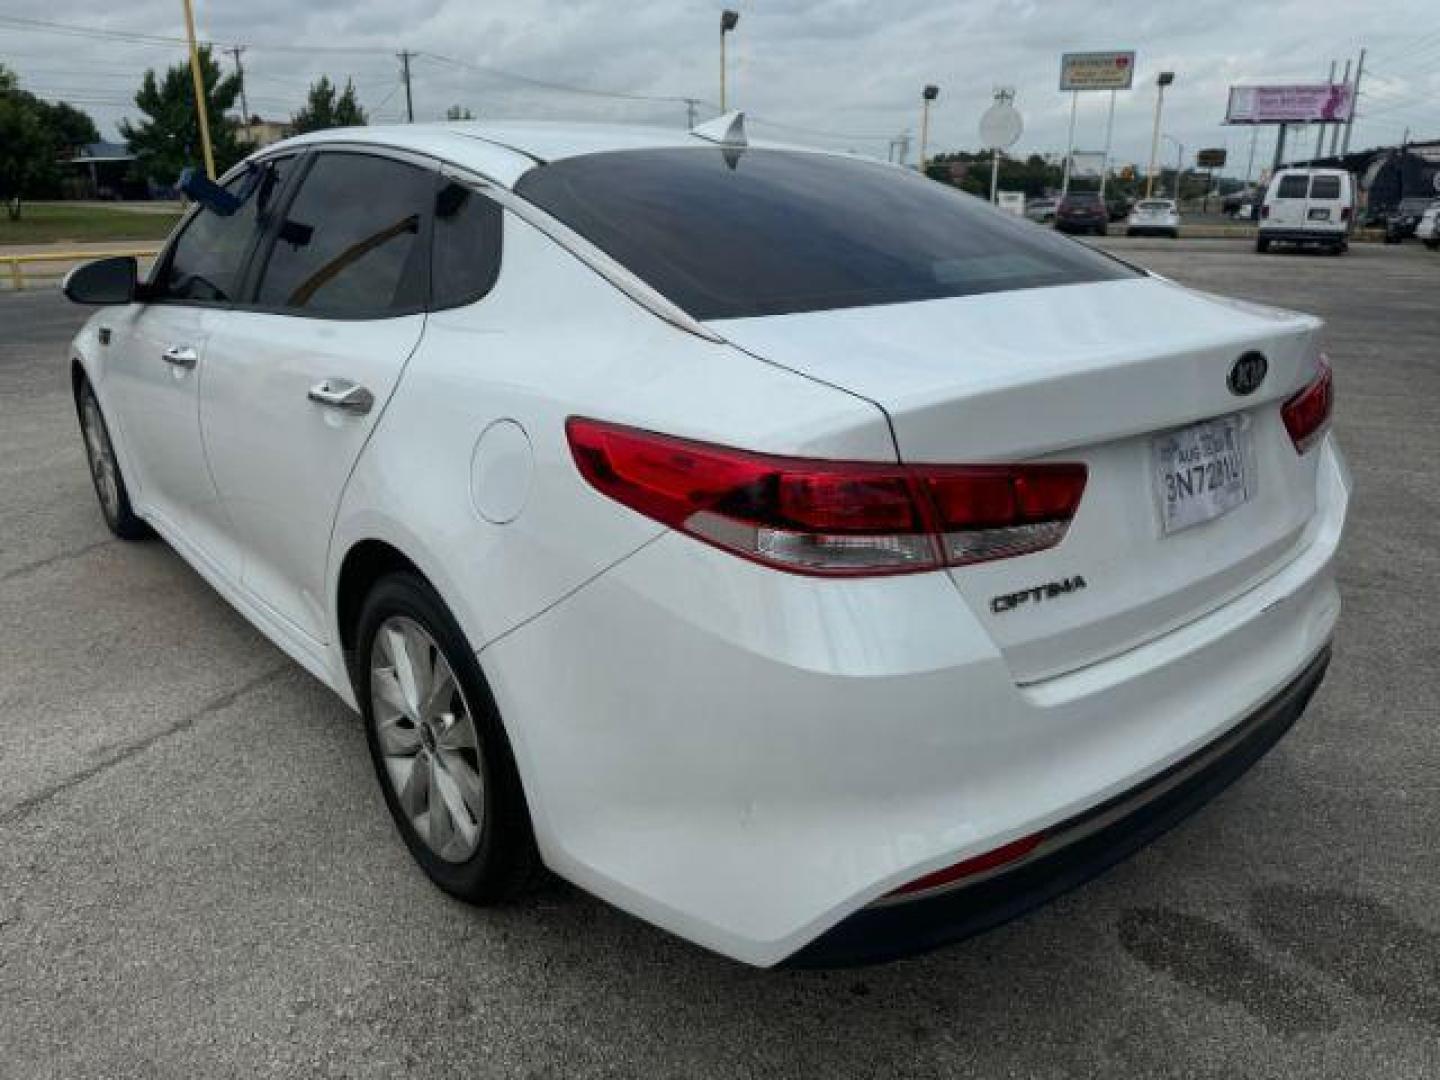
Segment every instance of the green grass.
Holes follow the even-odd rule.
[[[21,220],[13,221],[0,209],[0,245],[21,244],[78,243],[109,241],[135,241],[142,244],[151,244],[164,239],[179,219],[179,212],[140,212],[115,208],[48,203],[23,205]]]

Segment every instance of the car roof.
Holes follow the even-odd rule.
[[[330,129],[290,138],[265,147],[265,157],[284,149],[339,144],[384,147],[432,156],[474,170],[507,187],[538,164],[586,154],[623,150],[715,146],[714,142],[684,129],[653,126],[530,120],[458,121]],[[792,149],[816,153],[829,152],[753,139],[748,139],[749,147]]]

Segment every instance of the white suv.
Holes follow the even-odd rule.
[[[71,378],[105,520],[127,540],[158,532],[271,640],[363,714],[376,773],[400,836],[437,886],[474,903],[513,894],[541,864],[641,917],[751,964],[879,959],[973,933],[1065,890],[1146,842],[1244,771],[1295,722],[1323,675],[1340,606],[1332,571],[1350,480],[1329,425],[1333,386],[1316,319],[1189,291],[900,168],[844,156],[746,145],[738,117],[717,133],[535,124],[420,125],[318,133],[266,148],[224,180],[231,196],[187,215],[144,284],[130,258],[91,263],[66,281],[71,299],[103,305],[73,342]],[[1178,855],[1204,874],[1202,849]]]

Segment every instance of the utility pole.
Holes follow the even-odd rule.
[[[1253,172],[1254,157],[1257,145],[1259,125],[1251,125],[1252,134],[1247,162],[1247,167],[1245,177],[1245,185],[1246,189],[1250,189]]]
[[[697,107],[699,103],[698,99],[692,98],[684,98],[687,108],[687,130],[692,130],[695,128],[697,119]]]
[[[207,177],[213,181],[216,177],[213,152],[209,128],[206,96],[200,58],[197,45],[192,0],[183,0],[190,64],[195,95],[198,125]]]
[[[402,76],[405,88],[407,122],[414,123],[413,101],[411,83],[410,60],[414,54],[406,49],[397,54],[402,63]]]
[[[1340,133],[1343,123],[1337,123],[1332,126],[1329,149],[1329,156],[1335,157],[1337,152]],[[1349,85],[1352,60],[1348,59],[1345,62],[1344,72],[1342,78],[1342,85]],[[1351,108],[1353,113],[1354,103],[1352,99]]]
[[[1325,128],[1324,123],[1318,125],[1317,136],[1314,157],[1318,160],[1323,154],[1324,146]],[[1328,85],[1333,86],[1337,67],[1337,61],[1331,60],[1329,74],[1327,81]]]
[[[1366,50],[1362,47],[1357,61],[1351,115],[1345,126],[1341,150],[1342,155],[1348,154],[1353,126],[1355,109],[1358,107]]]
[[[236,67],[239,86],[239,93],[241,101],[242,124],[248,126],[250,117],[246,95],[244,73],[241,57],[245,50],[245,46],[235,45],[224,51],[232,55]]]
[[[1275,149],[1275,154],[1272,169],[1272,173],[1279,171],[1283,164],[1285,148],[1287,128],[1286,124],[1282,123],[1278,125],[1278,131]]]

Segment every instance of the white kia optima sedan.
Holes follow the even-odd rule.
[[[631,913],[752,965],[853,963],[892,957],[977,932],[1073,886],[1156,836],[1242,773],[1293,724],[1323,676],[1340,604],[1331,571],[1351,486],[1329,426],[1333,386],[1315,318],[1200,294],[1021,221],[911,171],[845,156],[746,143],[738,116],[690,133],[581,125],[459,124],[323,132],[263,149],[223,180],[228,197],[189,213],[143,283],[130,259],[91,263],[66,281],[71,299],[103,305],[74,341],[71,375],[103,514],[123,539],[158,533],[280,647],[362,713],[383,796],[408,849],[440,889],[477,903],[511,896],[543,865]]]

